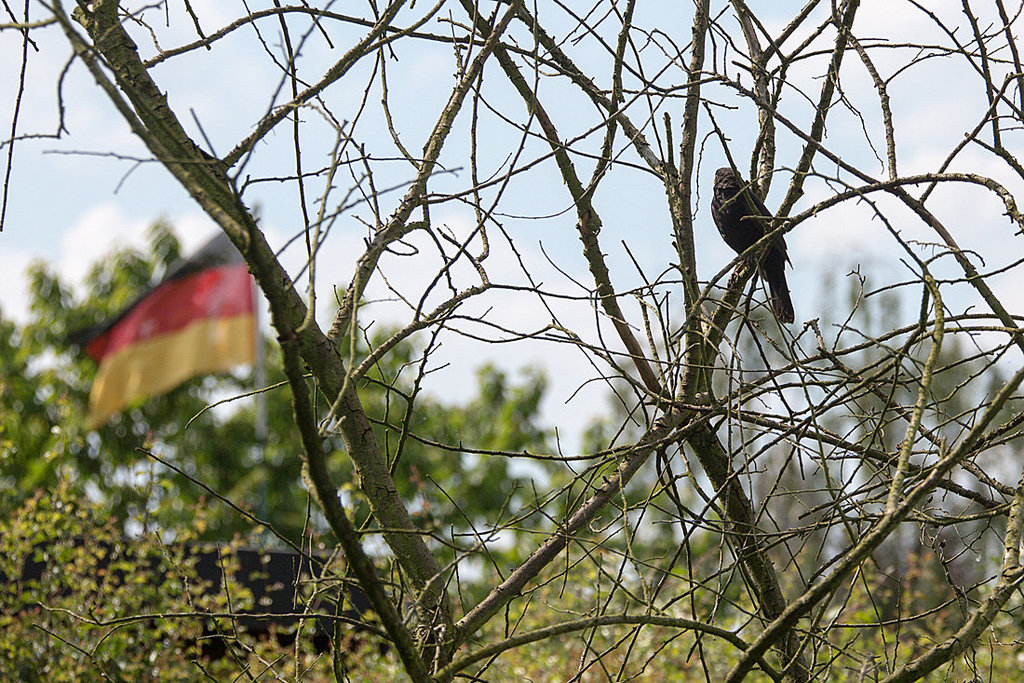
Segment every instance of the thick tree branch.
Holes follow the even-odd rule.
[[[393,552],[416,589],[424,592],[417,599],[423,628],[449,622],[447,597],[436,578],[441,571],[400,498],[354,387],[346,384],[347,371],[335,347],[316,324],[302,325],[308,310],[249,212],[242,204],[221,163],[203,154],[185,133],[166,100],[144,68],[133,43],[119,22],[116,2],[107,0],[94,3],[81,3],[93,7],[92,11],[80,8],[75,16],[93,39],[95,48],[114,72],[117,88],[107,80],[91,49],[62,15],[57,14],[67,35],[95,77],[155,155],[239,248],[270,304],[272,320],[276,328],[290,334],[297,330],[303,359],[328,396],[338,396],[341,429],[362,488]],[[118,89],[132,102],[130,109],[120,98]]]

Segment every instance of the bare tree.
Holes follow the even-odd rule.
[[[198,3],[80,2],[69,12],[62,2],[40,3],[1,28],[32,46],[36,36],[59,33],[140,141],[240,249],[268,300],[292,397],[308,485],[413,681],[479,672],[504,651],[567,633],[620,627],[621,669],[658,656],[632,647],[641,630],[658,627],[695,644],[716,638],[732,647],[730,661],[701,663],[735,682],[757,668],[776,680],[808,681],[844,666],[884,680],[913,680],[970,654],[1024,580],[1020,549],[1024,481],[1006,457],[1024,421],[1018,400],[1024,339],[1005,284],[1021,274],[1021,259],[1005,248],[1024,225],[1012,187],[1024,181],[1024,168],[1013,153],[1024,123],[1024,76],[1015,35],[1022,9],[994,0],[933,8],[910,1],[884,4],[928,27],[929,39],[881,35],[878,21],[862,24],[859,0],[810,1],[787,17],[761,16],[741,0],[679,4],[596,1],[590,4],[457,1],[345,4],[276,2],[215,26]],[[384,443],[376,436],[359,397],[367,370],[409,337],[427,340],[414,385],[431,386],[431,353],[445,340],[483,356],[514,346],[576,352],[594,381],[616,389],[626,418],[622,429],[601,448],[572,453],[491,453],[460,442],[435,445],[439,454],[548,460],[562,466],[566,479],[537,480],[536,500],[501,510],[468,540],[419,529],[394,483],[403,440],[417,436],[410,418],[385,425],[397,437]],[[968,554],[997,537],[1000,558],[970,585],[951,582],[932,604],[876,611],[870,625],[893,638],[951,600],[963,609],[928,647],[864,653],[849,638],[851,595],[889,571],[879,551],[907,528],[926,539],[960,536]],[[885,330],[859,328],[854,312],[879,292],[868,291],[826,315],[813,310],[817,263],[801,262],[793,241],[830,221],[868,232],[880,252],[903,264],[900,279],[881,288],[918,302],[913,316]],[[222,71],[238,78],[254,65],[224,62],[219,51],[242,41],[276,78],[246,81],[263,113],[209,134],[160,81]],[[716,166],[735,168],[775,215],[762,217],[766,237],[717,273],[697,246],[711,244],[710,185]],[[922,124],[921,113],[897,98],[898,87],[921,100],[956,87],[978,117],[933,160],[901,159],[899,140]],[[796,325],[777,325],[754,282],[755,257],[782,234],[790,238]],[[293,234],[307,250],[302,272],[288,272],[251,209],[267,186],[288,189]],[[341,436],[374,519],[363,530],[350,518],[325,455],[324,440]],[[588,610],[572,620],[530,599],[535,589],[555,579],[579,583],[588,570],[598,573]],[[358,229],[366,239],[340,282],[332,319],[323,318],[317,277],[337,266],[321,257],[334,241]],[[401,321],[397,331],[356,364],[340,350],[377,320]],[[512,528],[535,546],[517,567],[498,566],[487,550]],[[484,630],[496,615],[539,611],[549,626],[530,632]],[[364,544],[368,532],[381,534],[401,584],[383,583]],[[493,583],[481,600],[455,590],[460,569],[474,562]],[[37,134],[15,116],[6,156]],[[962,79],[923,87],[908,80],[944,69]],[[1002,206],[1011,223],[978,223],[989,206]],[[455,562],[441,566],[440,545],[456,547]],[[394,395],[413,415],[416,392]],[[604,667],[597,648],[580,665]],[[967,201],[973,216],[950,209]]]

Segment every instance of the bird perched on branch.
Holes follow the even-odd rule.
[[[716,170],[711,206],[713,218],[724,241],[740,255],[772,229],[768,221],[772,215],[755,192],[727,166]],[[789,261],[784,237],[780,234],[769,243],[760,256],[758,264],[758,273],[768,286],[773,312],[782,323],[794,322],[794,311],[785,275],[785,265]]]

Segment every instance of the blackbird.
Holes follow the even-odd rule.
[[[723,239],[732,249],[741,254],[763,237],[770,228],[765,219],[773,217],[758,196],[728,166],[716,170],[711,206],[712,216]],[[784,237],[780,234],[771,241],[764,250],[758,265],[758,273],[768,286],[773,312],[782,323],[794,322],[794,311],[785,275],[785,265],[789,261]]]

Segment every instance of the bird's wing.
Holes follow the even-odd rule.
[[[765,217],[772,217],[775,215],[769,211],[763,202],[754,190],[752,185],[744,185],[743,192],[746,198],[754,215]]]
[[[767,209],[764,203],[753,189],[752,185],[746,185],[743,189],[743,194],[747,201],[749,207],[752,211],[752,215],[763,217],[774,217],[774,213]],[[780,234],[773,242],[769,249],[779,249],[786,261],[791,263],[788,254],[784,236]],[[765,223],[763,227],[765,233],[769,232],[774,227]]]

